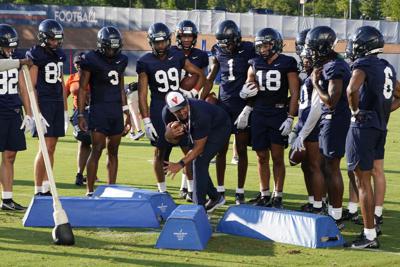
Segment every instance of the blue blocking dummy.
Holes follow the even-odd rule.
[[[168,218],[161,232],[156,244],[156,248],[171,249],[194,250],[205,250],[207,243],[210,238],[212,233],[212,229],[203,206],[196,205],[179,205]]]
[[[93,195],[95,197],[105,198],[106,197],[113,197],[122,196],[137,200],[145,200],[149,201],[154,211],[158,218],[165,221],[172,212],[177,206],[170,195],[166,193],[155,192],[153,191],[142,189],[121,185],[102,185],[98,186]]]
[[[223,233],[265,240],[269,240],[277,242],[296,245],[313,248],[319,248],[343,246],[344,240],[333,219],[328,216],[319,215],[286,210],[280,210],[272,208],[268,208],[245,205],[231,206],[226,212],[220,221],[217,227],[217,231]]]
[[[136,200],[128,198],[96,198],[74,197],[60,197],[60,200],[72,227],[130,227],[160,228],[159,221],[148,200]],[[54,227],[53,212],[53,206],[52,197],[42,197],[38,196],[33,198],[27,211],[23,219],[23,225],[26,227]]]

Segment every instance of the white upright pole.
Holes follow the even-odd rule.
[[[349,0],[349,19],[352,19],[352,0]]]

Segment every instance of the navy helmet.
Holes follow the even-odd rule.
[[[256,33],[255,42],[255,49],[257,54],[261,56],[265,59],[270,59],[273,55],[281,53],[283,48],[283,41],[282,37],[280,33],[274,29],[270,28],[265,28],[260,30]],[[262,53],[260,48],[261,48],[263,44],[268,44],[270,45],[270,49],[266,52],[268,53]]]
[[[180,49],[184,49],[188,50],[194,47],[195,47],[197,41],[198,31],[196,26],[192,21],[188,20],[183,20],[177,25],[176,34],[176,39],[177,45]],[[183,44],[182,39],[181,39],[183,35],[192,35],[193,39],[190,47],[185,47]]]
[[[241,37],[241,32],[239,28],[235,22],[231,20],[225,20],[219,24],[218,28],[215,34],[215,36],[217,40],[217,44],[223,51],[228,53],[232,53],[237,50],[238,46],[240,45],[242,36]]]
[[[303,50],[304,49],[305,41],[307,34],[310,30],[311,29],[306,29],[298,33],[295,40],[295,44],[296,54],[300,57]]]
[[[0,24],[0,54],[7,58],[11,56],[11,54],[6,54],[3,48],[12,48],[14,49],[18,47],[19,41],[18,34],[15,29],[11,26],[7,24]]]
[[[113,58],[121,53],[122,46],[122,36],[120,32],[116,27],[112,26],[105,26],[98,31],[97,38],[97,45],[98,51],[104,55],[109,58]]]
[[[379,30],[371,26],[362,26],[356,30],[356,31],[347,42],[346,53],[345,52],[346,57],[353,61],[358,58],[370,55],[381,53],[383,52],[384,42],[384,38]]]
[[[55,49],[61,47],[63,42],[64,35],[63,28],[60,23],[53,19],[46,19],[39,24],[38,33],[37,37],[40,45],[43,47],[49,47],[47,48]],[[58,43],[57,47],[50,47],[48,40],[50,39],[54,39],[58,41]]]
[[[330,27],[326,26],[317,26],[309,31],[306,37],[304,51],[305,56],[311,60],[313,67],[320,67],[324,61],[328,60],[334,53],[334,47],[337,41],[336,35],[334,31]]]
[[[161,23],[156,23],[152,25],[151,25],[149,29],[148,30],[148,34],[147,36],[150,47],[151,46],[153,54],[157,56],[161,56],[165,55],[170,47],[171,43],[171,32],[170,30],[165,24]],[[166,47],[163,49],[156,48],[156,42],[160,42],[161,41],[166,41],[167,43]]]

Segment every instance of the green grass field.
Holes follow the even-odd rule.
[[[332,266],[400,266],[400,236],[397,231],[400,224],[400,200],[399,195],[400,187],[398,179],[400,172],[399,160],[400,156],[400,112],[392,115],[386,147],[385,171],[387,179],[387,189],[384,213],[383,235],[380,237],[381,247],[380,251],[357,251],[340,248],[332,249],[310,249],[215,233],[209,243],[206,250],[201,252],[159,250],[154,248],[160,230],[148,229],[75,229],[76,246],[70,247],[53,246],[50,229],[36,228],[24,228],[21,221],[24,213],[5,212],[0,210],[0,266],[104,266],[115,265],[160,266]],[[150,161],[154,152],[147,139],[133,141],[124,137],[120,149],[118,183],[156,190],[155,179]],[[60,196],[84,196],[86,188],[74,186],[76,170],[76,153],[77,145],[69,128],[68,136],[59,140],[56,152],[54,171]],[[33,162],[38,146],[37,140],[27,136],[28,150],[18,154],[15,166],[15,176],[14,199],[24,205],[28,206],[33,194]],[[302,173],[299,167],[291,167],[287,164],[287,173],[284,194],[284,204],[286,208],[295,209],[306,200],[306,196]],[[213,228],[228,206],[234,204],[234,192],[236,184],[236,165],[228,165],[226,174],[227,202],[224,208],[214,213],[212,218]],[[258,192],[258,185],[255,155],[249,148],[249,167],[246,186],[246,197],[250,198]],[[184,202],[177,200],[180,182],[180,175],[174,180],[167,179],[168,190],[179,204]],[[343,235],[349,240],[359,233],[361,227],[347,222]],[[99,167],[100,185],[106,180],[105,157],[103,153]],[[345,197],[346,205],[348,196],[346,171],[342,163],[345,180]],[[177,148],[170,159],[178,160],[180,155]],[[210,172],[215,179],[215,166],[211,165]],[[229,151],[228,162],[232,158]]]

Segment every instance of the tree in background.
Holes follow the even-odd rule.
[[[363,19],[367,19],[376,20],[381,19],[382,16],[381,11],[381,0],[361,0],[360,3],[361,4],[360,9],[361,15]]]
[[[384,0],[382,4],[382,12],[383,16],[388,18],[391,20],[400,21],[400,0]]]

